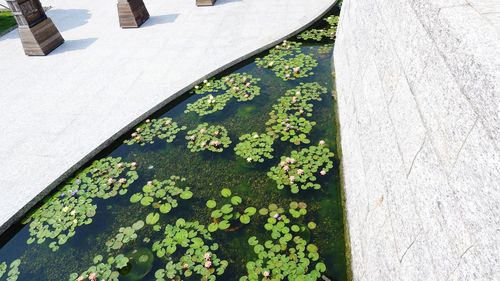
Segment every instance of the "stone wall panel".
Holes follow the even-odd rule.
[[[481,13],[466,0],[344,0],[334,53],[342,153],[342,162],[346,200],[347,225],[349,229],[354,280],[500,280],[499,260],[500,250],[500,152],[499,147],[500,115],[500,42],[497,31]]]

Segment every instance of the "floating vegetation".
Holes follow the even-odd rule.
[[[195,102],[187,105],[187,109],[184,113],[195,112],[201,116],[207,115],[224,109],[227,103],[231,99],[231,95],[224,95],[226,94],[215,96],[215,97],[211,94],[199,99]]]
[[[231,143],[227,130],[223,126],[219,125],[208,125],[208,123],[202,123],[195,129],[188,132],[186,138],[188,141],[188,147],[191,152],[197,152],[207,150],[214,152],[222,152],[224,148],[228,148]]]
[[[58,250],[60,245],[65,244],[69,239],[75,235],[75,230],[80,226],[92,223],[92,217],[95,216],[97,207],[93,202],[96,198],[103,199],[107,199],[115,196],[119,194],[124,195],[127,191],[127,187],[137,179],[138,175],[135,170],[137,166],[136,162],[129,163],[121,162],[121,158],[117,158],[107,157],[93,162],[92,165],[82,171],[72,179],[54,196],[48,200],[38,209],[27,218],[23,223],[31,225],[29,227],[30,237],[26,243],[30,244],[36,241],[39,244],[50,241],[49,247],[54,251]]]
[[[318,48],[318,54],[322,55],[329,54],[333,51],[333,44],[326,44],[328,45],[324,45]]]
[[[339,18],[338,16],[334,16],[332,15],[324,19],[328,24],[328,26],[322,29],[310,29],[305,31],[298,35],[298,38],[304,40],[308,40],[321,41],[326,38],[331,40],[335,39],[337,26],[338,24]]]
[[[321,185],[316,182],[316,176],[325,176],[329,170],[333,167],[333,163],[331,159],[334,155],[328,148],[324,146],[324,141],[320,141],[319,146],[313,146],[297,151],[292,151],[290,157],[282,157],[278,166],[272,167],[268,173],[268,176],[272,179],[276,181],[278,189],[282,189],[286,186],[289,186],[292,193],[297,193],[301,190],[314,189],[320,189]]]
[[[248,162],[264,162],[265,158],[269,159],[273,158],[272,152],[274,151],[272,147],[274,142],[274,138],[266,133],[260,134],[253,132],[254,133],[242,135],[239,139],[241,142],[236,145],[235,150],[236,155],[244,158]]]
[[[228,101],[234,98],[238,101],[241,102],[249,101],[260,94],[260,88],[258,85],[259,78],[255,78],[251,75],[244,73],[234,73],[217,80],[213,80],[209,81],[205,80],[202,84],[195,87],[194,92],[197,94],[201,94],[210,93],[210,94],[197,100],[196,102],[188,104],[185,113],[194,112],[200,116],[204,116],[224,109]],[[216,96],[211,95],[219,91],[225,91],[225,92]]]
[[[193,195],[189,187],[179,187],[179,185],[187,180],[178,176],[171,176],[169,179],[162,181],[155,180],[147,182],[147,184],[142,188],[142,192],[137,193],[131,196],[130,201],[132,203],[139,203],[143,206],[151,206],[155,209],[159,210],[160,213],[165,214],[169,213],[174,208],[178,207],[178,203],[177,198],[180,198],[184,200],[190,199]],[[149,214],[152,216],[157,216]]]
[[[194,87],[194,92],[197,94],[213,93],[218,92],[218,91],[227,89],[226,85],[222,80],[218,79],[212,79],[210,80],[204,80],[201,84]]]
[[[289,141],[297,145],[301,143],[309,144],[310,142],[307,136],[311,131],[316,122],[310,121],[305,118],[312,116],[313,105],[310,103],[313,101],[321,101],[321,95],[327,92],[326,88],[315,82],[313,83],[301,84],[295,88],[287,91],[284,96],[279,99],[277,103],[273,105],[273,109],[270,113],[270,118],[266,123],[268,134],[278,137],[283,141]]]
[[[209,231],[202,225],[197,222],[187,222],[183,219],[178,219],[174,225],[167,225],[164,232],[165,236],[163,240],[153,243],[153,250],[159,258],[163,258],[167,259],[167,263],[164,269],[157,270],[155,274],[156,280],[160,281],[165,279],[178,280],[189,277],[195,274],[199,275],[202,280],[215,280],[215,277],[223,274],[228,264],[227,260],[222,260],[213,252],[219,249],[219,244],[212,242],[212,237]]]
[[[15,259],[17,260],[12,261],[9,267],[6,262],[1,262],[0,265],[0,280],[6,273],[6,281],[16,281],[20,275],[19,266],[21,264],[21,260],[19,259]]]
[[[298,42],[287,41],[285,40],[282,44],[278,45],[269,51],[269,54],[262,58],[256,58],[255,62],[258,67],[271,69],[276,75],[278,77],[284,80],[293,80],[300,78],[311,76],[315,73],[311,72],[318,64],[317,60],[311,55],[302,53],[301,48],[302,44]]]
[[[167,118],[155,119],[148,119],[135,129],[135,131],[131,134],[131,138],[123,142],[128,145],[139,144],[143,146],[147,144],[153,144],[155,139],[158,138],[164,140],[168,143],[173,142],[179,132],[187,128],[184,126],[180,126],[170,118],[166,117]]]
[[[89,280],[94,281],[101,280],[114,281],[118,281],[120,275],[118,270],[123,268],[127,266],[129,259],[121,254],[115,257],[110,257],[105,261],[103,261],[103,256],[99,255],[95,256],[93,260],[94,265],[90,267],[81,274],[76,273],[72,273],[67,281],[80,281]]]
[[[121,227],[119,228],[119,232],[117,235],[106,242],[107,250],[109,252],[112,250],[117,250],[121,249],[124,245],[136,240],[138,236],[136,232],[144,227],[144,221],[140,220],[129,227]]]
[[[240,281],[257,280],[289,280],[293,281],[310,280],[318,280],[326,269],[326,265],[319,260],[318,248],[315,244],[309,243],[300,235],[304,228],[297,224],[293,224],[291,220],[282,212],[278,212],[279,208],[274,204],[269,206],[277,210],[269,212],[267,222],[264,226],[265,230],[270,233],[271,238],[263,243],[260,242],[257,237],[253,236],[248,239],[248,244],[253,247],[253,251],[257,256],[256,260],[247,262],[246,267],[247,271],[247,275],[240,278]],[[297,212],[294,216],[296,220],[307,213],[306,204],[302,202],[291,202],[290,213]]]
[[[240,137],[240,143],[236,145],[235,150],[237,155],[244,158],[249,162],[264,162],[265,158],[270,159],[273,157],[272,152],[274,151],[272,147],[276,138],[280,138],[281,141],[289,141],[297,145],[302,143],[306,144],[310,143],[308,135],[316,124],[316,122],[306,119],[312,116],[313,106],[312,101],[321,101],[321,95],[327,93],[327,89],[315,82],[312,83],[301,83],[296,87],[286,92],[283,97],[279,98],[276,104],[273,105],[273,110],[269,113],[270,119],[266,122],[267,130],[267,134],[259,134],[255,132],[251,134],[245,134]]]
[[[208,229],[211,233],[217,231],[218,229],[228,231],[234,231],[238,229],[238,225],[242,225],[249,224],[252,216],[257,212],[256,208],[252,207],[241,208],[242,198],[239,196],[232,196],[232,193],[230,189],[225,188],[220,191],[222,197],[218,204],[215,200],[211,199],[206,202],[206,206],[210,209],[214,209],[211,213],[212,223],[208,224]],[[215,208],[219,205],[219,208]]]

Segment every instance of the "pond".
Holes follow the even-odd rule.
[[[114,145],[70,178],[3,236],[0,245],[0,280],[243,280],[347,280],[345,242],[337,144],[331,68],[333,43],[337,19],[338,7],[305,32],[202,83],[128,133]]]

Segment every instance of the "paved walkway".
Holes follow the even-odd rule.
[[[216,6],[197,8],[192,0],[169,0],[145,1],[152,18],[141,28],[125,30],[119,29],[115,2],[88,0],[56,0],[42,2],[53,7],[48,13],[67,42],[47,57],[28,57],[24,55],[16,30],[0,38],[0,118],[1,122],[0,161],[0,226],[24,206],[76,164],[133,121],[182,89],[223,66],[287,35],[316,18],[332,5],[333,0],[218,0]]]

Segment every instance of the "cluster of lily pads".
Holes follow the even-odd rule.
[[[260,134],[254,132],[250,134],[245,134],[239,137],[240,143],[236,144],[235,151],[236,155],[244,158],[248,162],[264,162],[266,158],[269,159],[273,158],[272,152],[275,150],[272,148],[275,138],[269,135],[264,133]]]
[[[197,152],[207,150],[214,152],[221,152],[231,144],[231,141],[228,135],[227,129],[220,125],[210,125],[207,123],[202,123],[195,129],[188,132],[186,138],[188,142],[187,148],[192,152]]]
[[[256,58],[255,62],[258,67],[271,69],[276,75],[278,77],[284,80],[293,80],[300,78],[311,76],[315,73],[311,72],[318,64],[317,60],[311,55],[302,53],[301,47],[302,43],[298,42],[289,41],[285,41],[270,50],[268,54],[262,58]]]
[[[15,259],[17,260],[12,261],[9,266],[6,262],[1,262],[0,265],[0,279],[2,279],[5,274],[8,274],[4,277],[6,277],[5,281],[16,281],[20,275],[19,266],[21,264],[21,260],[19,259]]]
[[[333,49],[333,45],[331,44],[327,44],[320,46],[318,49],[318,54],[322,55],[329,54],[331,53]]]
[[[242,202],[242,198],[236,195],[232,196],[232,193],[230,189],[225,188],[221,190],[222,200],[217,203],[215,200],[211,199],[206,202],[206,206],[210,209],[214,209],[211,213],[212,222],[207,227],[208,231],[213,232],[217,231],[218,229],[223,230],[231,230],[231,226],[237,228],[236,224],[249,224],[252,216],[255,215],[256,211],[257,211],[255,207],[240,208]],[[216,208],[218,204],[220,207]]]
[[[131,196],[130,201],[132,203],[136,203],[140,202],[141,205],[146,206],[151,206],[155,209],[159,210],[160,213],[165,214],[169,213],[172,209],[177,207],[178,205],[177,197],[184,200],[190,199],[193,195],[189,187],[179,187],[179,185],[187,180],[178,176],[172,176],[168,179],[163,181],[154,180],[150,181],[142,188],[142,192],[136,193]],[[154,224],[159,220],[159,213],[150,213],[145,220],[149,224]]]
[[[328,26],[322,29],[309,29],[305,31],[298,35],[298,38],[304,40],[308,40],[321,41],[326,38],[329,39],[335,39],[337,27],[339,19],[339,17],[337,16],[332,15],[323,20],[327,21]]]
[[[155,119],[147,119],[144,123],[137,127],[133,133],[131,134],[131,138],[124,141],[124,143],[128,145],[139,144],[143,146],[147,144],[153,144],[156,138],[164,140],[168,143],[173,142],[179,132],[187,128],[184,126],[180,126],[170,118],[166,117],[165,118]]]
[[[325,145],[325,141],[320,141],[319,146],[310,146],[299,151],[292,151],[290,157],[283,156],[280,163],[276,166],[271,168],[267,175],[276,182],[278,189],[282,189],[287,185],[292,193],[297,193],[301,190],[316,189],[320,189],[321,185],[316,182],[318,176],[325,176],[329,170],[333,167],[333,163],[331,159],[334,155]]]
[[[311,101],[321,101],[321,95],[326,93],[327,89],[316,82],[311,83],[302,83],[293,89],[287,91],[283,97],[279,98],[278,102],[273,105],[273,109],[270,113],[270,118],[266,123],[268,134],[278,137],[283,141],[289,141],[297,145],[304,143],[306,144],[310,142],[307,136],[310,132],[316,123],[306,118],[312,116],[313,105]]]
[[[47,200],[43,205],[30,215],[22,222],[25,224],[29,223],[29,227],[30,237],[27,242],[29,244],[36,242],[40,245],[46,241],[50,241],[49,246],[54,252],[76,234],[75,230],[80,226],[90,224],[96,213],[97,206],[93,203],[96,198],[103,199],[107,199],[115,196],[125,194],[129,185],[135,181],[138,177],[136,170],[137,164],[134,162],[130,163],[122,162],[120,158],[107,157],[99,160],[94,161],[91,165],[79,173],[65,184],[63,188]]]
[[[260,88],[258,85],[259,78],[254,78],[252,75],[244,73],[234,73],[220,79],[214,80],[205,80],[201,85],[195,86],[194,92],[197,94],[201,94],[210,93],[210,94],[194,102],[187,105],[186,113],[194,112],[201,116],[207,115],[224,109],[228,101],[234,98],[240,102],[250,101],[256,96],[260,95]],[[213,95],[221,90],[225,92],[217,95]]]
[[[120,250],[124,245],[136,240],[138,236],[136,232],[143,228],[145,224],[144,221],[140,220],[136,222],[131,226],[127,227],[120,227],[119,230],[118,234],[117,234],[112,238],[106,242],[107,250],[109,252],[113,250]]]
[[[194,274],[199,275],[201,280],[215,280],[217,276],[222,275],[228,265],[228,262],[219,258],[215,252],[219,249],[219,245],[211,240],[214,240],[206,227],[198,222],[187,222],[183,219],[178,219],[175,223],[166,225],[164,233],[164,239],[154,243],[152,248],[158,257],[167,259],[167,263],[165,267],[156,271],[155,276],[157,281],[172,280],[179,280],[190,277]]]
[[[267,159],[273,158],[272,154],[274,141],[279,138],[282,141],[289,141],[297,145],[302,143],[309,144],[308,135],[316,123],[307,119],[312,116],[313,106],[312,101],[321,101],[321,95],[327,92],[326,88],[315,82],[312,83],[301,83],[296,87],[286,92],[283,96],[278,99],[277,103],[273,105],[273,109],[269,114],[270,117],[266,123],[266,127],[267,132],[261,134],[254,132],[250,134],[245,134],[240,137],[240,143],[236,144],[235,151],[237,155],[244,158],[249,162],[263,162]]]
[[[310,243],[302,236],[305,229],[305,227],[295,223],[284,213],[282,208],[272,205],[274,211],[269,211],[267,222],[263,228],[270,233],[270,239],[262,243],[257,237],[253,236],[248,239],[248,244],[253,247],[253,251],[257,256],[256,260],[247,262],[246,266],[247,274],[239,279],[242,281],[273,280],[271,281],[286,280],[300,281],[305,280],[318,280],[326,270],[326,265],[319,260],[318,247],[314,244]],[[291,202],[289,212],[297,215],[292,215],[296,220],[307,213],[306,204],[302,202]],[[315,227],[315,224],[311,222],[307,225]]]
[[[88,280],[95,281],[99,280],[114,281],[118,281],[120,275],[119,270],[124,268],[128,265],[129,261],[127,257],[122,254],[115,257],[111,256],[105,261],[102,255],[98,255],[94,257],[93,261],[93,265],[83,272],[79,274],[77,273],[71,273],[69,277],[68,281],[81,281]]]

